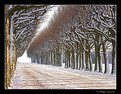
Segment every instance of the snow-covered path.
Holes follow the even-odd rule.
[[[90,72],[82,70],[64,69],[66,68],[52,66],[50,65],[45,65],[29,63],[17,63],[16,71],[15,72],[11,82],[11,89],[116,89],[116,76],[114,75],[105,74],[94,72]]]

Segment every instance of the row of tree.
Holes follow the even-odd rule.
[[[5,89],[7,89],[10,85],[11,81],[11,77],[12,77],[14,72],[16,68],[16,64],[17,60],[18,57],[22,56],[22,55],[26,49],[29,43],[33,37],[34,36],[36,27],[38,23],[37,23],[46,11],[47,5],[5,5],[4,9],[5,11],[5,20],[4,18],[5,24],[5,42],[5,74]]]
[[[62,13],[64,9],[69,11],[65,12],[64,16],[67,16],[66,14],[71,14],[73,15],[68,15],[68,18],[66,17],[61,19],[61,25],[59,20],[59,26],[55,27],[54,27],[57,33],[51,34],[50,33],[51,38],[46,39],[46,41],[44,41],[40,44],[37,44],[35,48],[31,50],[28,49],[28,54],[30,58],[31,56],[32,62],[35,62],[43,64],[49,64],[57,66],[61,66],[63,62],[64,63],[66,68],[81,69],[92,71],[92,64],[94,64],[94,71],[96,71],[105,73],[109,72],[108,67],[109,65],[108,52],[111,52],[111,60],[110,60],[112,64],[111,74],[115,73],[116,71],[116,6],[114,5],[77,5],[71,6],[71,8],[75,10],[69,10],[70,6],[68,5],[65,7],[60,8],[62,9],[59,14],[63,17]],[[102,64],[104,64],[105,68],[104,72],[102,70]],[[28,47],[31,48],[31,47],[32,46]],[[55,21],[56,23],[56,18]],[[55,36],[57,37],[52,37]]]

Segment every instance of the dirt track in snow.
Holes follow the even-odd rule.
[[[50,65],[33,64],[31,63],[17,63],[16,71],[15,72],[11,82],[11,89],[116,89],[116,77],[115,75],[111,75],[94,72],[90,72],[82,70],[64,69],[66,68],[52,66]]]

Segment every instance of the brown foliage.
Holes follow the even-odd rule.
[[[84,8],[82,7],[84,6],[76,5],[60,5],[57,10],[53,16],[53,19],[49,22],[49,26],[48,26],[39,33],[35,35],[35,36],[30,44],[28,48],[28,51],[32,51],[30,50],[34,49],[41,44],[46,40],[50,40],[48,39],[53,38],[57,37],[56,38],[58,37],[57,34],[59,35],[59,31],[60,32],[68,31],[72,25],[73,26],[76,23],[74,22],[78,22],[81,19],[79,18],[81,14],[81,18],[87,17],[85,15],[86,12]],[[47,16],[46,14],[45,16]],[[46,20],[45,18],[44,20]]]

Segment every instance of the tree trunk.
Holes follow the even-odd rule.
[[[107,73],[108,69],[107,68],[107,63],[106,52],[105,43],[102,44],[103,50],[103,54],[105,67],[104,73]]]
[[[68,51],[68,69],[70,66],[70,51]]]
[[[38,64],[39,64],[39,59],[37,53],[36,55],[36,59]]]
[[[59,49],[59,46],[56,50],[56,64],[57,66],[61,66],[61,57]]]
[[[78,61],[78,53],[76,53],[76,69],[78,69],[78,64],[79,66]]]
[[[67,68],[70,67],[70,53],[68,49],[66,52],[66,66]]]
[[[10,23],[9,25],[9,20],[5,14],[5,25],[6,23],[5,28],[5,71],[4,69],[5,73],[5,89],[7,89],[10,85],[10,72],[9,74],[10,70],[9,72],[10,64],[10,54],[9,43],[10,45],[9,41],[10,37],[9,39],[9,27]],[[6,11],[5,10],[5,12],[6,12]]]
[[[40,55],[40,59],[39,60],[40,64],[42,64],[42,55]]]
[[[64,53],[62,48],[61,51],[61,64],[62,68],[63,66],[64,61],[63,63],[64,60]]]
[[[74,54],[74,50],[72,49],[71,53],[72,51],[72,59],[71,64],[72,62],[72,67],[74,70],[75,66],[75,61]]]
[[[84,51],[82,49],[81,61],[82,59],[81,63],[82,61],[82,69],[84,69]]]
[[[116,44],[115,46],[115,41],[112,41],[112,67],[111,74],[116,73],[116,67],[115,63],[117,62],[115,62],[116,56],[116,51],[115,50],[116,46],[115,48]]]
[[[90,50],[90,46],[88,50],[90,51],[88,51],[88,55],[90,67],[90,71],[92,71],[92,65],[91,58],[90,53],[91,55]]]
[[[98,62],[99,68],[99,72],[102,72],[102,68],[101,61],[100,50],[100,46],[98,46],[97,48],[97,52],[98,56],[97,54],[98,58]]]
[[[54,56],[53,62],[54,67],[55,66],[56,60],[56,56],[54,51],[53,56],[54,54],[53,58]]]
[[[77,44],[76,55],[76,69],[78,69],[79,64],[78,60],[79,56],[78,52],[79,48],[78,46],[79,46],[78,42],[75,44]]]
[[[81,57],[82,51],[81,53],[81,50],[78,57],[79,61],[79,70],[81,67],[81,62],[82,64]]]
[[[85,60],[86,70],[89,70],[89,63],[88,65],[89,61],[88,63],[89,57],[88,59],[89,55],[89,52],[87,51],[85,51]],[[86,49],[90,50],[88,49],[88,45],[89,45],[87,40],[85,41],[86,43]]]
[[[116,72],[116,41],[115,40],[111,40],[112,44],[112,65],[111,74],[115,74]],[[111,29],[110,30],[111,36],[110,34],[111,37],[116,39],[116,35],[114,31]]]
[[[99,34],[96,34],[95,37],[95,67],[94,71],[97,71],[98,67],[98,62],[99,64],[100,60],[99,58],[100,58],[99,54],[100,56],[99,47],[99,36],[100,38]]]
[[[88,51],[85,51],[85,61],[86,69],[84,70],[89,70],[88,59],[89,59],[88,56]]]
[[[68,56],[67,58],[68,54],[67,56],[67,49],[65,52],[65,68],[67,68],[67,60]]]
[[[52,66],[52,51],[50,51],[50,62]]]
[[[97,71],[97,44],[95,42],[95,66],[94,71]]]

